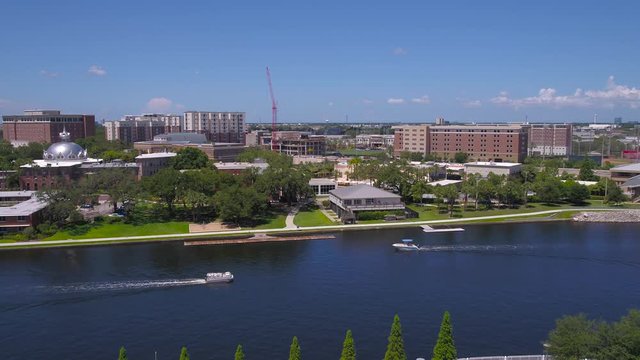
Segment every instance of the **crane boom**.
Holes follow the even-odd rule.
[[[270,70],[268,66],[266,68],[266,74],[268,82],[270,96],[272,103],[272,122],[271,145],[271,149],[276,151],[276,141],[277,119],[277,101],[276,101],[273,89]]]

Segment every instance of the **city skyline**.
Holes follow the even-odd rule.
[[[640,9],[640,5],[628,0],[611,4],[593,1],[582,2],[580,8],[547,1],[520,4],[497,0],[481,5],[466,1],[438,5],[409,2],[394,7],[389,3],[342,3],[330,1],[313,7],[291,2],[266,5],[257,3],[245,5],[138,1],[133,5],[118,1],[96,10],[92,4],[53,4],[41,1],[9,1],[5,5],[5,29],[13,29],[1,43],[5,54],[0,61],[0,115],[20,114],[27,108],[55,108],[67,113],[96,114],[96,121],[117,119],[126,114],[153,112],[181,114],[187,110],[247,112],[247,123],[270,122],[271,107],[264,70],[267,65],[271,67],[281,122],[344,122],[348,114],[351,123],[382,122],[427,123],[440,116],[455,122],[590,122],[597,113],[599,121],[610,122],[617,116],[627,121],[640,120],[640,76],[634,66],[640,58],[634,37],[640,27],[633,17]]]

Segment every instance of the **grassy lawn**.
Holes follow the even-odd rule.
[[[188,233],[188,222],[165,222],[163,223],[149,223],[140,225],[136,225],[123,223],[110,223],[112,224],[103,223],[89,227],[87,232],[79,234],[72,230],[67,230],[59,232],[45,240],[87,239],[96,238],[114,237],[137,236],[155,235]]]
[[[254,227],[249,229],[273,229],[284,228],[286,225],[286,219],[287,213],[274,213],[271,217],[263,219],[263,223]]]
[[[301,211],[295,216],[294,221],[295,224],[301,227],[320,226],[326,226],[333,225],[337,224],[333,222],[324,215],[321,210],[317,209],[316,210],[306,211]]]

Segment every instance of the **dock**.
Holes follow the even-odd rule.
[[[294,241],[317,240],[324,240],[335,239],[335,235],[323,235],[323,234],[303,236],[270,236],[261,232],[252,237],[246,238],[225,239],[209,240],[202,240],[184,241],[184,246],[220,245],[237,244],[259,243],[274,242]]]
[[[452,232],[461,232],[466,231],[462,228],[446,228],[436,229],[431,227],[427,225],[422,225],[421,227],[425,233],[433,233]]]

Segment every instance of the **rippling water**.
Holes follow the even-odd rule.
[[[292,335],[299,336],[305,360],[337,359],[346,328],[353,330],[360,359],[382,359],[390,325],[394,312],[401,316],[409,358],[430,357],[443,310],[452,312],[456,342],[460,356],[503,354],[541,353],[541,343],[561,314],[583,312],[606,319],[614,319],[624,314],[629,307],[640,307],[640,225],[627,225],[555,223],[468,226],[465,233],[425,234],[419,228],[337,233],[336,239],[267,244],[185,247],[178,243],[6,252],[0,253],[0,347],[6,359],[114,359],[121,344],[126,346],[132,359],[152,359],[156,350],[160,359],[177,359],[181,345],[188,346],[193,359],[231,359],[237,344],[242,342],[249,359],[286,359]],[[237,276],[233,284],[206,284],[202,279],[207,272],[230,270]],[[425,250],[417,252],[395,252],[390,245],[402,238],[414,238]]]

